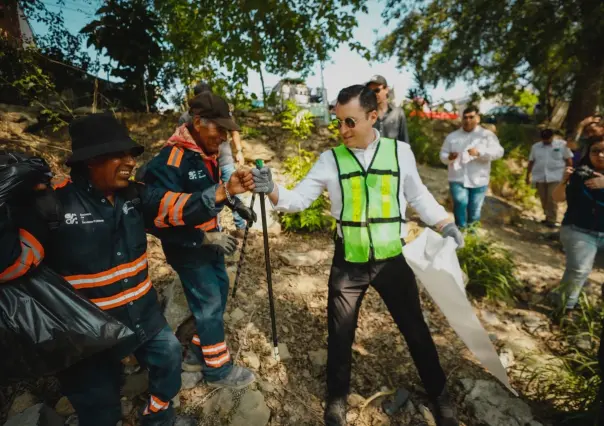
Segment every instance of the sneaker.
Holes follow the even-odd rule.
[[[253,372],[245,368],[240,366],[234,365],[229,374],[224,378],[220,380],[211,382],[207,381],[207,383],[210,387],[221,388],[242,389],[248,386],[254,382],[256,378]]]
[[[200,359],[189,349],[186,354],[182,363],[182,370],[186,372],[202,372],[202,363]]]
[[[456,416],[454,406],[451,400],[447,389],[445,388],[441,394],[433,402],[435,413],[435,418],[437,426],[459,426],[459,422]]]
[[[324,413],[324,420],[326,426],[346,426],[346,412],[347,404],[346,397],[340,397],[336,398],[328,398],[326,406]]]

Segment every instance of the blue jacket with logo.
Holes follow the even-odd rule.
[[[148,271],[147,244],[145,228],[192,225],[202,223],[216,216],[219,209],[214,205],[215,195],[213,188],[191,194],[178,193],[137,184],[136,198],[129,197],[123,192],[117,192],[113,205],[82,176],[72,176],[73,181],[67,180],[55,187],[55,193],[62,207],[64,217],[56,229],[49,227],[47,222],[30,207],[23,205],[12,206],[0,216],[0,284],[23,275],[42,261],[62,276],[82,295],[135,331],[139,344],[154,336],[166,323],[159,306],[156,292],[150,280]]]
[[[171,191],[182,192],[206,191],[210,188],[215,192],[220,180],[220,174],[218,165],[215,159],[177,145],[167,145],[147,164],[144,179],[148,187],[166,189]],[[194,266],[212,259],[218,256],[215,251],[201,245],[204,237],[204,232],[214,232],[218,230],[218,212],[214,217],[200,225],[177,228],[167,228],[159,229],[155,227],[152,233],[160,238],[168,263],[174,266]]]

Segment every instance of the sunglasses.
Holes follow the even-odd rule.
[[[355,119],[351,117],[348,117],[343,120],[337,119],[337,118],[333,120],[333,123],[339,128],[337,129],[341,129],[344,123],[348,128],[352,129],[355,128],[356,124],[357,123]]]
[[[381,92],[382,88],[376,88],[372,90],[375,94],[379,94]]]

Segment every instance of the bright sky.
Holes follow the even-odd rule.
[[[389,85],[395,89],[396,96],[398,103],[402,100],[408,89],[414,86],[412,72],[408,69],[399,70],[396,66],[396,59],[393,58],[385,62],[368,62],[357,53],[349,50],[345,45],[332,54],[331,61],[324,64],[324,78],[329,100],[335,99],[339,90],[350,85],[366,82],[372,75],[377,74],[383,75],[387,80]],[[387,33],[392,28],[392,24],[388,27],[384,26],[381,14],[384,8],[383,0],[370,0],[368,4],[369,14],[365,14],[360,11],[357,15],[359,25],[353,34],[355,39],[372,50],[376,40]],[[58,7],[55,0],[42,0],[52,10],[63,9],[66,25],[71,32],[76,33],[88,22],[93,18],[96,8],[80,0],[65,0],[65,6]],[[459,83],[448,89],[440,85],[431,91],[433,101],[456,99],[463,97],[471,93],[471,89],[466,83]],[[251,70],[249,74],[248,90],[261,97],[261,86],[259,74]],[[315,73],[310,75],[306,80],[308,86],[314,88],[321,87],[320,66],[317,62],[315,69]],[[265,73],[264,77],[267,90],[277,84],[281,76]],[[39,23],[31,22],[30,24],[36,34],[43,34],[46,30],[45,26]],[[103,1],[95,0],[96,4],[100,5]]]

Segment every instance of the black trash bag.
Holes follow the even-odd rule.
[[[0,382],[18,379],[36,378],[43,375],[55,373],[72,365],[83,359],[104,351],[110,356],[120,359],[131,353],[135,345],[135,335],[130,329],[86,299],[79,296],[65,280],[42,263],[39,267],[22,277],[0,285]]]
[[[0,152],[0,204],[24,195],[31,193],[36,184],[43,184],[50,185],[52,174],[48,165],[45,160],[39,157],[28,157],[21,154],[10,152]]]

